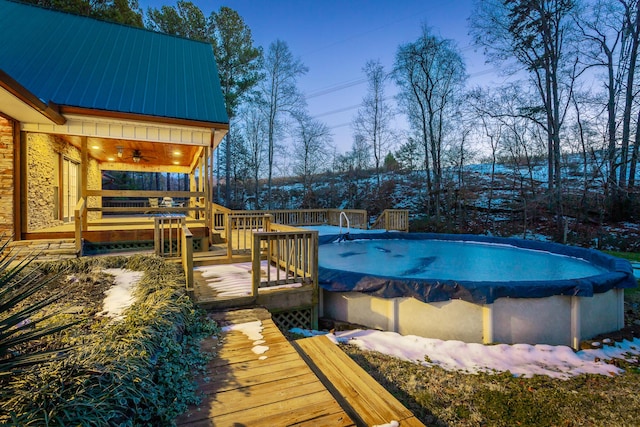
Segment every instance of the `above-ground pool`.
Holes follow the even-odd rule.
[[[442,339],[458,339],[470,342],[542,343],[578,346],[580,341],[602,333],[620,329],[623,325],[623,288],[637,286],[631,265],[626,261],[592,250],[542,242],[481,236],[409,233],[352,234],[349,241],[334,236],[321,236],[319,250],[319,279],[323,292],[322,312],[326,317],[370,327]]]

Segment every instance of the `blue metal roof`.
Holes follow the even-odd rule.
[[[127,26],[45,9],[8,0],[0,0],[0,68],[45,103],[51,101],[59,105],[126,113],[218,123],[228,123],[212,46],[204,43]]]

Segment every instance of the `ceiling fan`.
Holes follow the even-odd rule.
[[[119,158],[126,159],[131,159],[134,163],[138,163],[142,161],[146,162],[150,160],[155,159],[155,157],[143,156],[141,150],[137,149],[132,149],[131,154],[132,155],[124,157],[124,148],[120,146],[117,147],[117,153]]]

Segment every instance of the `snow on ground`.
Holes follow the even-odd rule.
[[[222,297],[235,296],[246,296],[251,295],[252,288],[251,281],[251,273],[252,263],[237,263],[239,264],[218,265],[198,267],[193,270],[201,272],[202,276],[206,281],[209,287],[218,292],[218,296]]]
[[[264,355],[269,349],[269,347],[264,345],[265,341],[262,332],[263,328],[261,320],[243,323],[226,326],[222,328],[222,332],[237,331],[241,332],[251,341],[253,341],[253,346],[252,350],[256,355],[260,355],[257,359],[262,360],[268,359],[266,355]]]
[[[327,334],[332,341],[352,344],[363,350],[375,351],[428,367],[437,366],[449,371],[458,371],[471,374],[509,372],[518,377],[530,377],[534,375],[544,375],[559,379],[565,379],[582,374],[618,375],[624,370],[606,362],[615,359],[637,360],[640,355],[640,339],[618,343],[595,350],[583,350],[576,352],[566,346],[515,344],[486,345],[459,341],[446,341],[409,335],[405,336],[396,333],[373,330],[351,330]],[[311,336],[325,333],[295,328],[291,332],[307,336]]]
[[[252,262],[243,263],[203,266],[194,268],[194,271],[199,271],[209,287],[217,292],[217,296],[222,297],[247,296],[251,295],[252,289]],[[284,271],[280,270],[278,277],[278,268],[272,265],[268,265],[266,260],[261,262],[261,277],[266,278],[266,269],[270,268],[270,276],[273,280],[277,277],[284,279]],[[284,288],[293,288],[300,287],[301,283],[292,283],[281,285],[269,286],[268,289],[273,290]]]
[[[122,312],[132,304],[134,300],[132,293],[135,287],[144,274],[143,272],[117,268],[103,269],[102,271],[107,274],[113,275],[115,283],[112,287],[105,292],[105,297],[103,301],[103,305],[104,315],[119,320],[123,318]]]

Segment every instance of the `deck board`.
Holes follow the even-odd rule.
[[[330,341],[326,336],[317,336],[298,340],[295,344],[318,375],[329,388],[344,401],[343,404],[348,406],[354,412],[350,412],[355,418],[359,418],[367,425],[375,425],[388,423],[392,420],[398,421],[401,426],[425,426],[407,408],[370,376],[337,346]]]
[[[242,314],[230,312],[229,316],[219,316],[215,319],[222,325],[237,324],[260,320],[263,326],[261,344],[270,348],[260,355],[252,351],[256,342],[239,330],[233,330],[223,333],[220,342],[214,339],[206,339],[202,344],[205,349],[214,347],[218,355],[208,363],[205,374],[199,379],[198,385],[203,397],[200,405],[189,408],[187,412],[177,419],[177,425],[188,427],[213,426],[217,427],[242,425],[251,426],[285,426],[290,425],[313,426],[355,426],[355,424],[275,325],[266,310],[241,310]],[[261,361],[260,356],[267,356]]]

